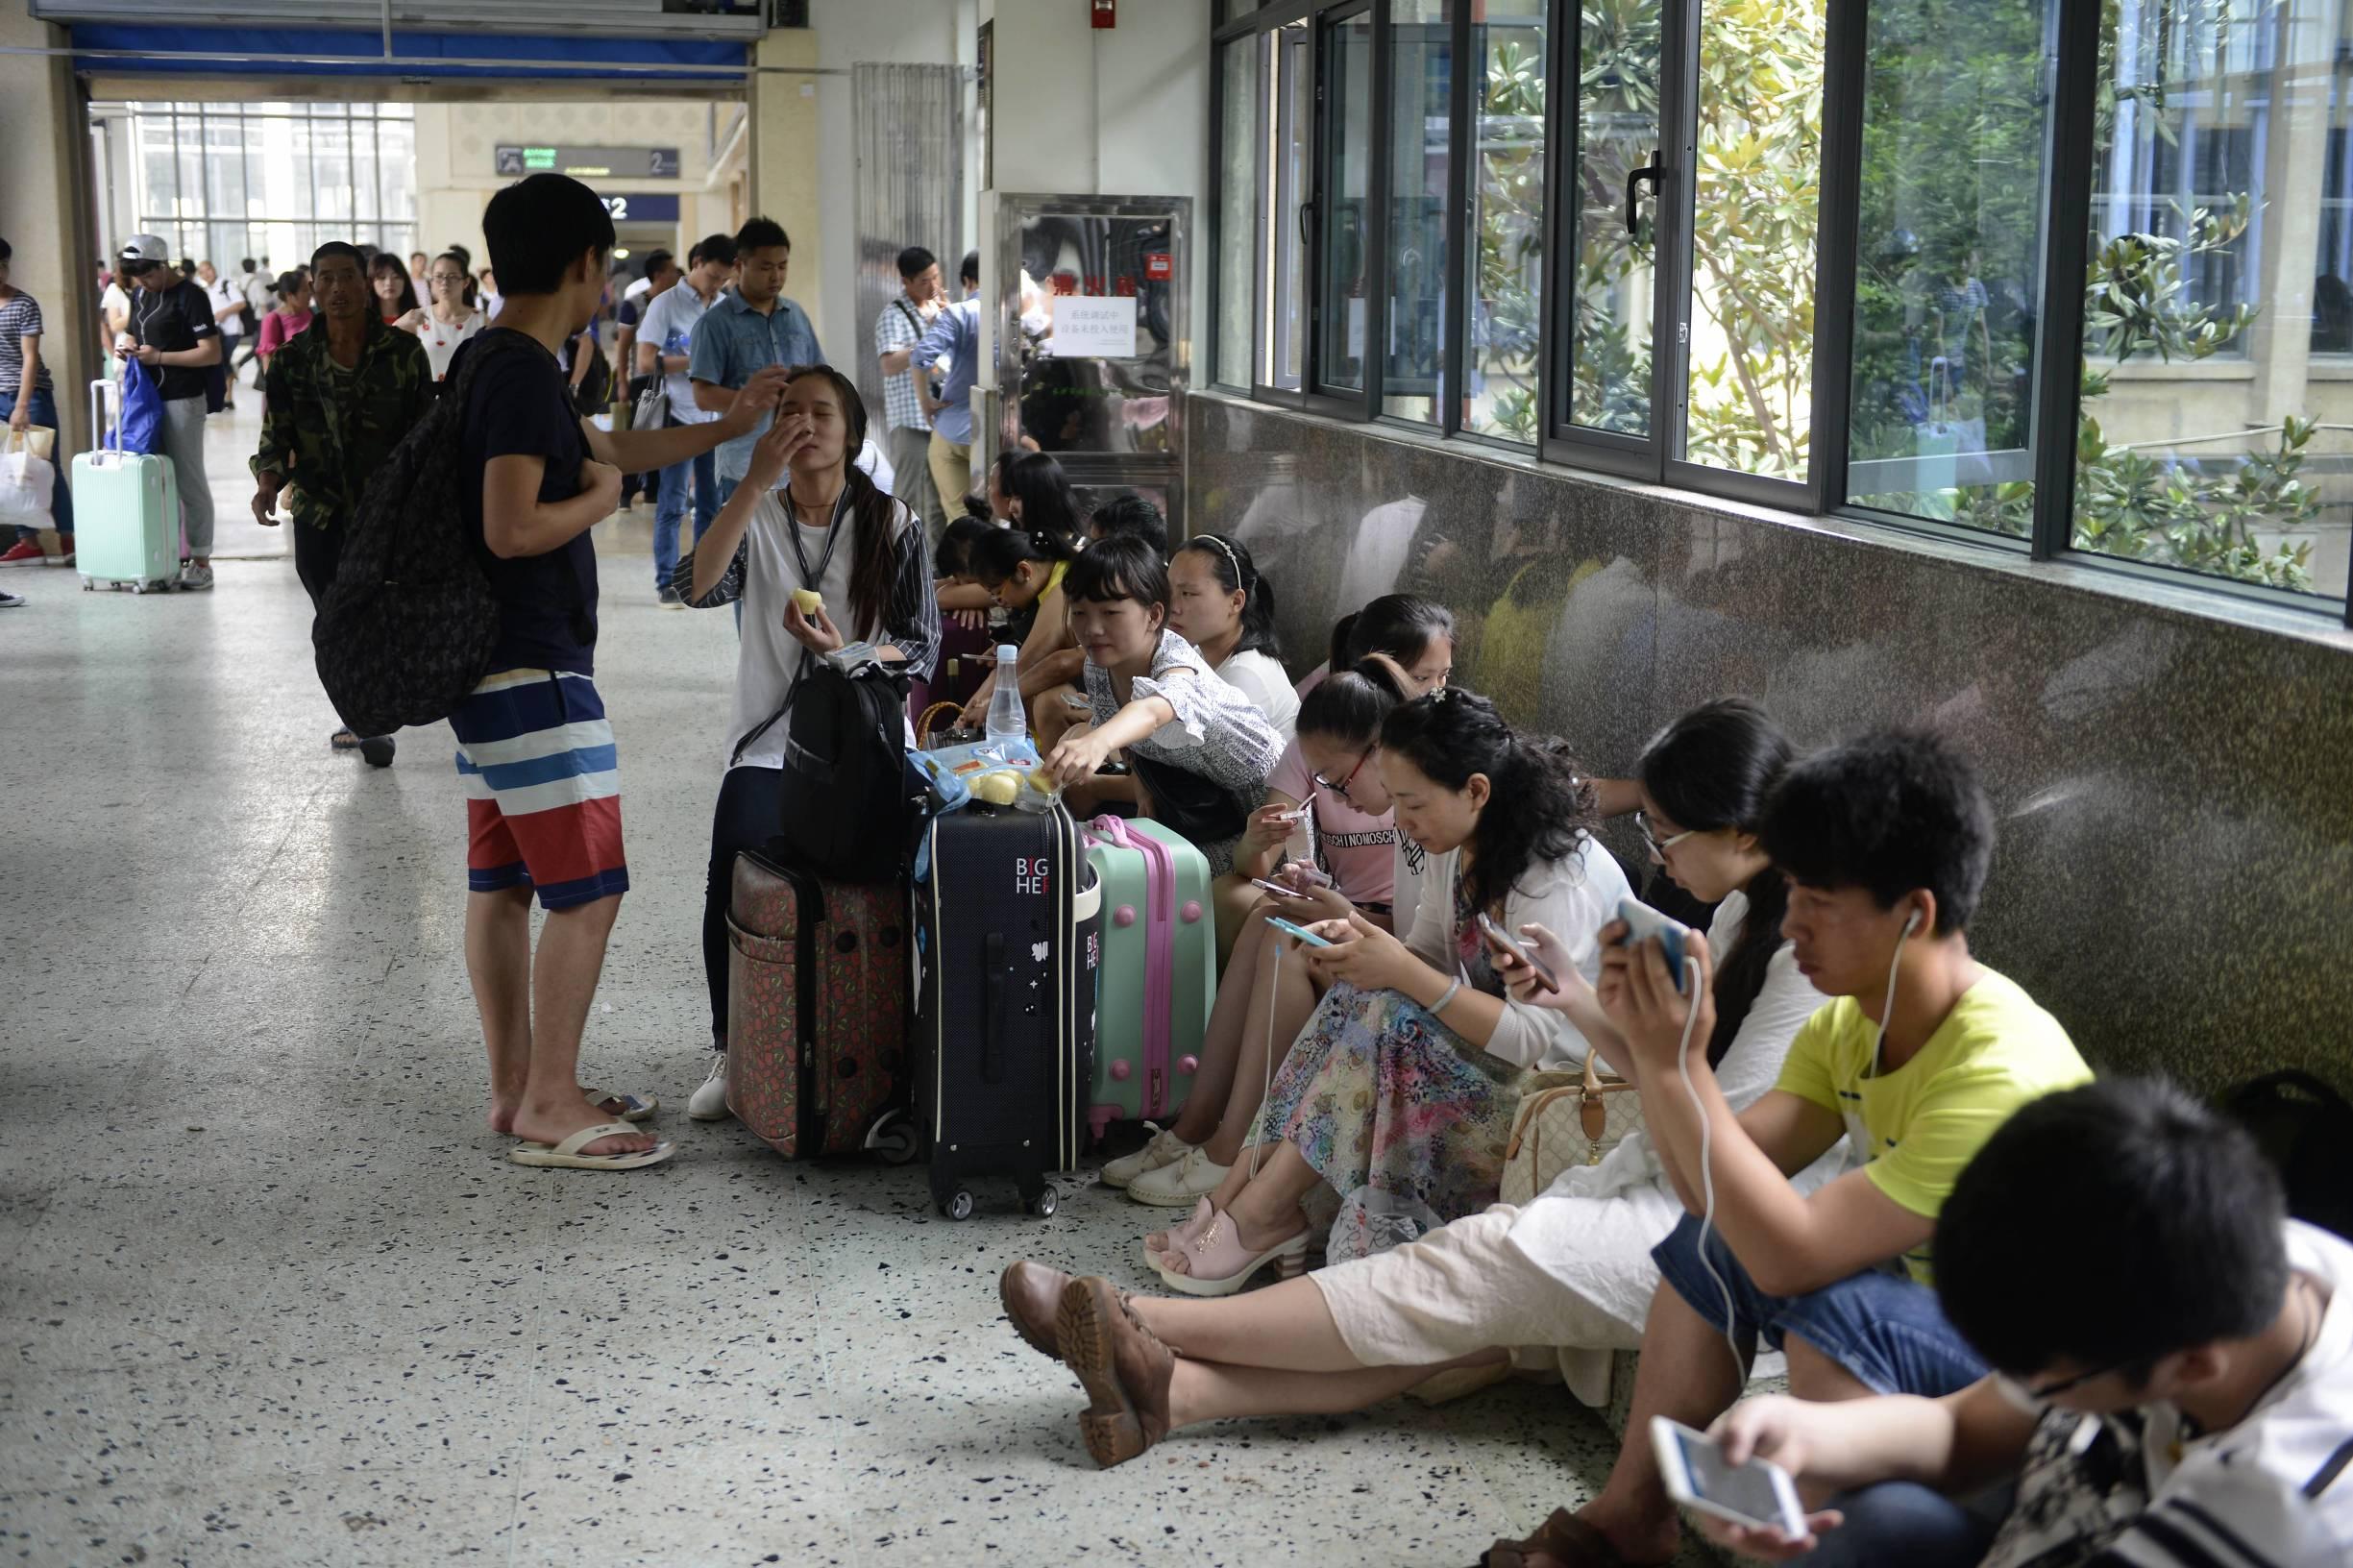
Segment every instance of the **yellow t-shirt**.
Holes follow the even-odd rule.
[[[1819,1010],[1801,1027],[1785,1058],[1777,1087],[1842,1116],[1854,1157],[1882,1193],[1914,1213],[1934,1219],[1962,1169],[1986,1139],[2021,1106],[2045,1094],[2091,1081],[2093,1076],[2060,1024],[2013,982],[1988,968],[1960,999],[1921,1051],[1898,1069],[1875,1076],[1873,1071],[1877,1027],[1851,997],[1838,998]],[[1932,1283],[1927,1243],[1902,1259],[1912,1280]]]

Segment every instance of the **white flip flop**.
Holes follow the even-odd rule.
[[[618,1115],[618,1119],[632,1123],[649,1121],[659,1110],[659,1097],[585,1087],[581,1092],[589,1104],[601,1110],[606,1101],[621,1101],[626,1108]]]
[[[583,1169],[628,1170],[666,1162],[674,1155],[674,1143],[659,1141],[652,1150],[590,1156],[579,1152],[585,1145],[605,1138],[637,1135],[638,1129],[627,1122],[609,1122],[584,1128],[553,1146],[526,1140],[518,1143],[507,1155],[510,1162],[524,1166]]]

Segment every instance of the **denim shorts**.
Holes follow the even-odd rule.
[[[1876,1393],[1940,1397],[1979,1381],[1989,1368],[1944,1317],[1933,1290],[1898,1275],[1867,1270],[1802,1296],[1775,1296],[1758,1289],[1717,1231],[1709,1231],[1705,1256],[1730,1292],[1735,1334],[1755,1334],[1775,1351],[1794,1335]],[[1706,1322],[1724,1323],[1725,1296],[1701,1262],[1698,1244],[1701,1221],[1688,1213],[1651,1253],[1667,1284]]]

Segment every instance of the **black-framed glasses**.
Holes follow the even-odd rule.
[[[1350,798],[1348,787],[1373,754],[1374,748],[1367,748],[1343,778],[1335,781],[1319,772],[1311,773],[1311,780],[1317,788],[1329,791],[1345,799]]]
[[[1643,839],[1654,861],[1663,865],[1666,851],[1700,831],[1696,829],[1685,830],[1662,840],[1656,836],[1645,811],[1637,810],[1634,814],[1635,824]]]
[[[1994,1373],[1994,1380],[1998,1387],[2013,1404],[2025,1410],[2040,1412],[2049,1408],[2056,1400],[2091,1382],[2122,1370],[2134,1363],[2134,1359],[2128,1358],[2038,1387],[2009,1374]]]

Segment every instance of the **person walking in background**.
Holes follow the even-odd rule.
[[[100,310],[103,328],[104,354],[110,355],[116,338],[128,330],[131,306],[130,292],[119,271],[110,274],[103,264],[99,268],[100,297]]]
[[[242,292],[220,274],[209,259],[199,262],[198,279],[205,290],[221,335],[225,385],[223,401],[223,410],[233,410],[235,383],[233,365],[238,341],[246,333],[245,300]]]
[[[805,310],[782,294],[789,271],[791,245],[785,231],[770,218],[753,217],[734,235],[737,273],[735,286],[722,293],[694,330],[688,373],[699,408],[724,415],[738,392],[760,369],[823,363],[822,352]],[[746,473],[753,444],[769,423],[764,416],[750,432],[719,446],[716,463],[721,506]]]
[[[238,287],[246,305],[243,314],[241,357],[233,358],[231,376],[233,383],[244,365],[255,361],[258,356],[261,322],[276,308],[276,278],[267,271],[266,258],[259,260],[250,257],[241,258]],[[257,370],[257,387],[259,381],[259,374]]]
[[[208,374],[221,363],[222,344],[205,290],[189,279],[175,275],[164,240],[154,234],[134,234],[121,248],[119,269],[137,288],[132,304],[128,347],[117,347],[117,357],[137,359],[157,380],[163,405],[162,453],[171,459],[181,506],[187,555],[177,585],[190,591],[209,590],[215,585],[210,560],[214,527],[214,509],[203,453]]]
[[[935,550],[946,524],[943,500],[932,478],[928,456],[933,406],[926,372],[912,366],[912,352],[942,307],[943,283],[936,257],[923,247],[910,246],[895,258],[903,291],[885,304],[875,322],[874,344],[884,380],[886,417],[885,447],[897,479],[897,494],[925,524]]]
[[[419,291],[428,291],[430,275],[430,263],[427,253],[421,250],[410,253],[408,260],[412,286]]]
[[[634,348],[646,308],[651,302],[675,284],[681,273],[671,251],[657,249],[647,255],[642,275],[627,285],[614,308],[611,368],[615,401],[633,405],[644,385],[634,369],[637,356]],[[641,490],[659,504],[658,475],[625,474],[621,505],[627,510]]]
[[[502,301],[497,285],[494,267],[484,266],[478,273],[479,289],[478,294],[478,303],[487,322],[495,323],[499,315]]]
[[[419,302],[409,275],[397,257],[389,253],[380,253],[367,262],[366,272],[382,322],[394,326],[418,306]]]
[[[32,296],[13,286],[11,278],[12,247],[0,237],[0,413],[12,433],[25,432],[33,425],[60,430],[51,376],[38,352],[44,326],[39,306]],[[60,536],[59,565],[71,565],[75,560],[71,502],[63,453],[61,446],[52,448],[53,476],[50,505],[52,526]],[[0,557],[0,567],[34,566],[44,563],[37,529],[19,526],[14,542]]]
[[[263,318],[257,351],[263,378],[274,355],[293,338],[309,328],[314,318],[309,282],[306,270],[289,271],[280,278],[276,286],[276,308]]]
[[[960,286],[965,297],[942,309],[911,354],[911,363],[919,374],[944,356],[948,361],[940,403],[934,414],[926,453],[937,494],[941,497],[967,495],[971,485],[970,459],[973,432],[969,395],[980,374],[978,312],[979,258],[976,250],[967,253],[960,268]]]
[[[694,331],[726,283],[735,264],[736,249],[733,237],[721,233],[707,236],[690,250],[687,268],[679,282],[647,303],[633,345],[636,371],[640,376],[661,375],[666,378],[667,422],[674,425],[699,425],[720,417],[699,406],[688,373]],[[694,513],[693,542],[699,544],[713,523],[720,505],[715,454],[707,452],[661,470],[657,482],[653,547],[658,604],[665,609],[684,609],[684,602],[670,584],[679,552],[678,536],[691,496]]]
[[[468,303],[472,281],[461,257],[454,252],[445,252],[431,262],[428,278],[431,303],[404,315],[393,326],[417,336],[426,350],[433,381],[442,381],[459,346],[483,331],[486,319]]]
[[[343,541],[370,476],[380,470],[430,404],[433,377],[427,350],[414,335],[383,324],[377,310],[379,296],[363,274],[355,246],[330,241],[312,256],[319,321],[274,355],[264,380],[265,410],[259,446],[249,464],[257,482],[252,510],[257,523],[276,527],[277,502],[283,494],[292,523],[295,570],[316,609],[333,580]],[[389,766],[395,749],[392,736],[359,737],[341,727],[330,739],[335,749],[358,749],[374,767]]]

